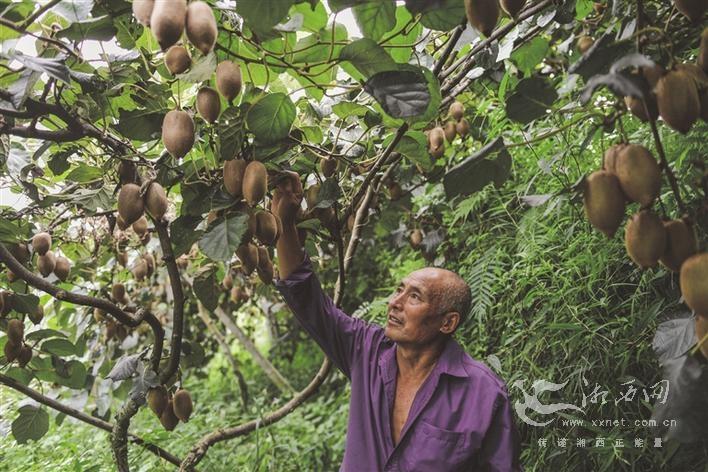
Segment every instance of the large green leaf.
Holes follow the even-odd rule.
[[[427,28],[436,30],[447,31],[463,23],[466,18],[464,0],[406,0],[405,4],[407,9],[414,15],[422,12],[421,23]]]
[[[499,188],[508,178],[511,166],[511,157],[502,139],[498,138],[479,151],[448,171],[443,178],[443,183],[448,200],[458,195],[468,195],[480,190],[490,182]]]
[[[373,0],[368,2],[362,3],[353,7],[353,11],[355,19],[359,27],[366,37],[377,41],[382,38],[384,34],[392,30],[396,23],[396,19],[395,15],[396,7],[395,2],[391,0]]]
[[[396,70],[398,66],[385,49],[373,40],[368,38],[364,38],[352,42],[343,48],[339,56],[340,60],[349,61],[366,79],[376,74],[382,72]]]
[[[203,230],[196,230],[196,228],[203,218],[197,216],[183,215],[170,222],[170,233],[173,246],[173,251],[176,258],[188,252],[194,243],[197,242],[203,233]]]
[[[80,164],[70,171],[66,178],[67,180],[80,183],[86,183],[95,181],[103,179],[104,172],[101,168],[87,165],[85,164]]]
[[[268,0],[267,4],[260,0],[239,0],[236,5],[236,12],[241,15],[248,26],[255,31],[259,33],[266,33],[285,18],[290,8],[295,0]]]
[[[194,278],[193,287],[196,296],[208,310],[212,311],[215,310],[218,305],[219,297],[221,291],[216,279],[216,269],[213,264],[211,264],[201,268]]]
[[[526,76],[545,58],[550,47],[548,40],[542,37],[537,36],[530,41],[522,45],[511,54],[511,59],[524,74]]]
[[[234,216],[227,216],[226,218],[212,222],[209,228],[204,234],[199,242],[199,249],[212,260],[221,261],[227,261],[232,258],[236,250],[241,243],[241,240],[248,227],[248,215],[244,214],[238,214]]]
[[[377,73],[368,80],[365,85],[365,90],[375,98],[387,114],[395,118],[411,118],[422,115],[427,111],[431,101],[431,95],[426,77],[420,69],[413,66],[409,66],[401,70],[388,71]]]
[[[30,314],[36,312],[39,302],[39,298],[35,295],[31,294],[27,294],[15,293],[13,296],[13,309],[19,313]]]
[[[506,99],[506,112],[509,119],[525,124],[533,121],[545,115],[547,111],[558,97],[554,87],[542,79],[537,77],[532,77],[518,82],[515,92]]]
[[[233,159],[241,148],[244,138],[244,126],[240,108],[236,107],[230,107],[221,114],[217,127],[219,139],[220,157],[222,161]]]
[[[432,166],[432,160],[427,148],[427,139],[424,133],[419,131],[408,131],[401,139],[397,145],[395,150],[413,162],[419,165],[425,170],[429,170]],[[392,135],[384,141],[384,145],[388,145],[394,136]]]
[[[287,95],[283,93],[272,93],[264,96],[255,103],[248,111],[246,117],[246,122],[248,127],[255,135],[257,140],[266,143],[277,141],[286,138],[289,133],[296,116],[296,110],[295,106]]]
[[[156,139],[160,137],[162,129],[162,124],[165,114],[148,110],[132,110],[128,111],[120,109],[118,123],[114,126],[122,135],[130,139],[145,141]]]
[[[53,354],[62,357],[76,355],[76,349],[73,343],[66,339],[62,338],[52,338],[42,343],[41,347],[40,349],[45,352]]]
[[[107,41],[114,37],[117,33],[117,29],[113,22],[113,17],[106,15],[98,18],[95,18],[80,22],[73,23],[67,28],[58,32],[57,36],[61,38],[66,38],[73,41],[90,40]]]
[[[44,436],[48,430],[49,426],[49,415],[45,410],[37,406],[31,405],[25,405],[19,408],[20,415],[12,422],[12,432],[15,439],[19,444],[23,444],[30,440],[38,440]]]

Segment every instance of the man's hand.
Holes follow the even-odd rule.
[[[283,171],[277,178],[277,183],[271,201],[271,211],[280,218],[282,223],[286,225],[294,224],[297,215],[301,207],[301,203],[303,198],[303,188],[298,174],[291,171]]]

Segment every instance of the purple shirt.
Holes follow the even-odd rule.
[[[485,365],[471,358],[454,339],[450,339],[432,371],[419,389],[412,404],[398,444],[394,446],[391,429],[391,420],[397,379],[396,344],[386,337],[382,327],[349,316],[336,307],[331,298],[324,293],[312,267],[309,257],[306,253],[302,264],[284,280],[276,279],[276,286],[302,325],[339,369],[351,380],[350,410],[344,458],[341,471],[519,471],[519,435],[514,423],[508,392],[504,383]]]

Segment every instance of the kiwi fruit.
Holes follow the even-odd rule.
[[[166,50],[177,42],[180,38],[185,27],[187,8],[187,0],[171,0],[169,1],[156,1],[150,19],[150,27],[162,50]]]
[[[132,228],[137,235],[141,237],[148,232],[148,223],[147,219],[143,214],[132,224]]]
[[[196,103],[196,108],[200,115],[209,123],[213,123],[218,119],[221,109],[221,105],[220,98],[217,91],[210,87],[203,87],[197,92]]]
[[[260,202],[264,197],[266,193],[268,185],[268,177],[265,165],[259,161],[251,161],[246,167],[244,172],[242,189],[244,198],[249,205],[253,206]]]
[[[499,19],[499,6],[496,0],[464,0],[467,18],[471,26],[482,33],[487,37],[491,35]]]
[[[655,65],[641,67],[640,70],[641,74],[647,82],[649,89],[652,94],[659,80],[666,74],[666,70],[662,66],[658,64],[653,64]]]
[[[231,61],[221,61],[216,68],[216,82],[217,90],[230,102],[240,93],[242,82],[241,72],[239,66]]]
[[[48,251],[43,255],[39,256],[37,260],[37,268],[40,273],[43,277],[49,276],[54,270],[56,263],[56,257],[52,251]]]
[[[233,303],[239,303],[247,301],[249,297],[246,291],[240,286],[234,286],[231,290],[230,297]]]
[[[116,218],[116,224],[119,229],[123,231],[126,230],[129,226],[122,217],[121,217],[119,213]]]
[[[148,271],[147,272],[147,276],[150,277],[154,272],[156,265],[155,259],[152,254],[148,253],[144,253],[141,258],[146,262]]]
[[[224,162],[223,169],[223,173],[224,185],[228,193],[235,197],[242,197],[242,187],[245,170],[248,164],[244,159],[232,159]]]
[[[278,233],[277,221],[275,217],[272,213],[265,211],[261,211],[255,214],[256,220],[256,229],[255,234],[257,238],[262,244],[270,246],[274,245],[277,239]]]
[[[500,5],[503,10],[512,18],[516,18],[523,7],[525,3],[525,0],[500,0]]]
[[[314,209],[319,201],[319,197],[320,185],[318,184],[313,184],[306,189],[304,193],[304,197],[308,209]]]
[[[698,56],[697,61],[698,66],[702,69],[704,73],[708,74],[708,27],[702,31],[701,37]]]
[[[128,256],[127,258],[127,253],[121,251],[117,253],[116,258],[117,262],[122,266],[125,267],[127,264]]]
[[[221,283],[222,287],[226,290],[231,290],[233,287],[233,278],[231,274],[231,271],[228,267],[227,269]]]
[[[93,312],[93,316],[96,322],[101,322],[106,321],[106,316],[105,311],[101,309],[96,307]]]
[[[663,223],[656,213],[646,208],[631,216],[625,228],[625,244],[627,252],[630,257],[639,267],[644,268],[654,267],[666,250],[667,236]]]
[[[462,118],[456,125],[456,131],[458,135],[462,138],[466,137],[468,135],[470,128],[469,122],[464,118]]]
[[[265,247],[258,247],[258,261],[257,272],[260,279],[263,283],[267,285],[272,283],[274,275],[274,268],[268,252]]]
[[[452,143],[455,138],[457,134],[456,129],[456,122],[452,121],[448,121],[445,125],[443,129],[444,129],[445,139],[446,139],[448,143]]]
[[[186,48],[180,45],[174,45],[167,50],[164,59],[165,65],[172,75],[181,74],[188,70],[191,65],[191,59]]]
[[[116,337],[117,326],[115,322],[112,320],[107,320],[105,326],[105,336],[106,340],[110,340]]]
[[[601,170],[592,173],[586,180],[583,198],[585,213],[592,226],[605,234],[608,238],[612,237],[620,225],[625,213],[625,199],[620,186],[620,183],[616,175],[606,170]]]
[[[694,78],[684,70],[677,69],[670,71],[658,80],[655,91],[659,113],[668,126],[681,133],[686,134],[700,115],[700,102],[697,84]]]
[[[24,338],[24,325],[22,321],[18,319],[12,319],[8,321],[7,328],[7,333],[8,341],[17,344],[21,344]]]
[[[587,35],[583,35],[578,38],[576,42],[576,48],[580,54],[584,54],[592,47],[594,43],[594,39]]]
[[[163,385],[158,387],[149,389],[147,395],[147,403],[149,407],[155,415],[160,418],[169,401],[167,391]]]
[[[160,221],[162,220],[167,211],[168,205],[168,199],[164,188],[158,182],[152,182],[148,187],[145,196],[145,206],[148,212],[155,220]]]
[[[47,253],[51,248],[52,240],[50,235],[44,231],[33,236],[31,243],[34,252],[38,253],[39,255],[43,255]]]
[[[17,360],[20,367],[23,368],[30,362],[33,356],[32,348],[23,344],[17,357]]]
[[[8,314],[13,308],[13,297],[12,292],[6,291],[0,291],[0,315],[4,316]]]
[[[616,169],[616,164],[617,158],[619,151],[623,149],[627,145],[624,143],[619,143],[609,147],[605,152],[603,158],[603,169],[614,173]]]
[[[254,236],[255,236],[257,228],[257,222],[256,213],[249,208],[247,212],[249,218],[247,222],[247,229],[243,237],[242,242],[243,243],[251,241]]]
[[[120,160],[117,170],[118,175],[120,184],[123,185],[129,183],[139,183],[140,177],[136,165],[132,161],[124,160]]]
[[[154,8],[155,0],[133,0],[132,5],[132,11],[134,16],[138,22],[145,26],[150,27],[150,20],[153,9]]]
[[[651,96],[647,97],[647,107],[649,111],[649,115],[648,116],[644,106],[644,101],[639,98],[631,96],[625,96],[624,101],[630,112],[642,122],[647,122],[651,119],[653,121],[657,119],[658,115],[658,107],[655,99]]]
[[[35,309],[28,313],[28,316],[31,322],[36,325],[40,324],[44,316],[44,309],[42,305],[37,305]]]
[[[71,269],[71,264],[69,260],[65,257],[59,256],[56,260],[55,266],[53,271],[54,273],[60,281],[65,282],[69,277]]]
[[[116,330],[115,335],[118,340],[122,341],[128,336],[128,332],[127,328],[123,325],[121,324],[117,324],[116,326]]]
[[[459,101],[455,100],[449,107],[448,114],[456,121],[461,120],[464,116],[465,106]]]
[[[239,246],[236,251],[236,254],[242,264],[242,270],[246,276],[251,274],[258,264],[258,249],[255,245],[251,243],[247,243]]]
[[[701,342],[708,332],[708,318],[700,316],[696,316],[695,321],[695,329],[696,333],[697,343]],[[700,351],[705,359],[708,359],[708,339],[702,343],[700,347]]]
[[[638,203],[643,207],[650,206],[659,194],[661,186],[661,171],[655,159],[647,149],[641,145],[629,144],[617,150],[617,157],[615,165],[615,173],[619,179],[622,190],[631,201]]]
[[[118,196],[118,212],[119,216],[123,221],[126,226],[132,224],[142,217],[144,212],[144,203],[140,193],[140,187],[135,184],[126,184],[121,187]],[[119,228],[121,227],[119,223]]]
[[[443,156],[445,147],[444,144],[445,139],[445,135],[444,131],[442,127],[436,127],[431,129],[428,135],[429,141],[429,152],[434,158],[438,158]]]
[[[702,19],[708,5],[705,0],[673,0],[673,2],[676,7],[690,22],[697,23]]]
[[[121,283],[114,283],[111,289],[111,297],[115,303],[122,303],[126,304],[127,302],[126,291],[125,286]]]
[[[327,157],[320,160],[320,169],[325,178],[331,177],[336,173],[338,161],[335,158]]]
[[[187,422],[193,411],[193,405],[191,396],[189,392],[185,389],[180,389],[175,392],[172,401],[175,416],[180,420],[184,422]]]
[[[667,221],[663,223],[667,234],[667,246],[665,251],[659,261],[670,270],[675,272],[679,272],[681,266],[686,259],[697,252],[698,248],[696,238],[692,228],[685,221],[677,220]]]
[[[4,347],[4,353],[7,363],[14,362],[19,356],[21,352],[22,348],[22,344],[17,344],[8,340]]]
[[[180,419],[175,415],[173,408],[173,400],[169,399],[167,404],[164,408],[162,413],[160,416],[160,422],[164,428],[168,431],[173,431],[176,427]]]
[[[187,8],[186,25],[185,29],[189,41],[206,56],[212,50],[215,44],[217,35],[217,24],[212,10],[208,4],[203,1],[192,1]]]
[[[30,259],[30,253],[28,248],[25,243],[17,243],[9,246],[8,248],[13,256],[22,264],[26,264]]]
[[[685,260],[681,267],[680,274],[680,286],[683,297],[687,305],[699,316],[708,317],[708,253],[704,252],[703,253],[695,254]]]
[[[136,280],[141,281],[147,276],[148,270],[147,262],[143,258],[139,258],[134,265],[131,270],[133,275]]]
[[[192,117],[186,112],[182,110],[172,110],[165,115],[162,126],[162,140],[165,147],[171,155],[178,159],[184,157],[191,149],[194,143],[195,137],[195,126]]]
[[[423,238],[422,230],[418,229],[414,229],[411,233],[409,238],[411,246],[415,249],[417,249],[421,246]]]
[[[388,188],[391,200],[399,200],[403,195],[403,190],[400,184],[396,182],[393,182]]]

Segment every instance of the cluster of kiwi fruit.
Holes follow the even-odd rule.
[[[6,332],[7,336],[7,340],[4,349],[4,355],[7,363],[13,363],[16,359],[20,367],[24,367],[29,363],[32,358],[33,353],[31,347],[24,343],[24,325],[22,321],[18,319],[10,319],[7,324]]]
[[[443,157],[445,149],[445,141],[452,143],[457,135],[464,139],[469,134],[470,128],[469,122],[464,116],[465,110],[464,105],[460,102],[456,100],[449,106],[448,113],[448,119],[444,126],[436,126],[429,130],[425,131],[428,143],[428,150],[431,156],[435,159]]]
[[[38,255],[36,263],[38,272],[44,277],[48,277],[53,272],[59,280],[63,282],[69,278],[71,270],[71,262],[66,258],[62,256],[56,256],[51,249],[52,245],[52,239],[50,234],[46,232],[41,232],[34,235],[31,241],[31,245],[34,253]]]
[[[193,404],[191,395],[187,389],[177,389],[172,395],[164,386],[148,389],[147,398],[148,406],[159,419],[163,427],[168,431],[173,431],[176,427],[179,421],[186,422],[188,421],[193,411]]]
[[[470,25],[482,33],[487,37],[491,35],[499,20],[500,14],[500,8],[512,18],[516,18],[526,2],[526,0],[464,0],[467,18]]]
[[[699,118],[708,122],[708,27],[702,33],[697,64],[686,63],[674,65],[672,69],[666,70],[659,65],[648,67],[642,67],[638,73],[645,80],[649,91],[646,101],[646,110],[641,99],[634,97],[625,97],[625,102],[631,113],[642,121],[655,120],[659,115],[669,127],[683,134],[687,133]]]
[[[144,215],[146,210],[152,218],[158,221],[162,220],[166,213],[168,208],[168,199],[164,188],[158,182],[152,181],[146,183],[142,187],[134,183],[124,183],[120,188],[118,195],[117,209],[118,213],[116,221],[119,229],[124,230],[132,225],[133,229],[142,239],[149,238],[148,223]]]

